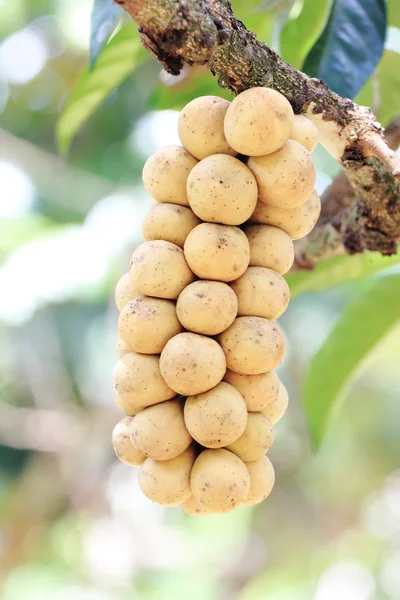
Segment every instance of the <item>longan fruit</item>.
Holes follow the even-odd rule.
[[[238,306],[238,301],[234,291],[225,283],[214,281],[200,280],[194,282],[185,288],[181,293],[178,298],[176,306],[176,312],[179,320],[185,329],[197,333],[211,336],[219,334],[232,324],[237,314]]]
[[[255,176],[259,191],[259,199],[269,205],[285,209],[291,209],[304,203],[312,192],[316,178],[316,169],[310,153],[300,144],[293,140],[288,140],[282,147],[271,154],[263,156],[249,157],[248,166]]]
[[[247,412],[246,405],[242,396],[232,385],[221,381],[217,386],[206,392],[188,397],[185,403],[184,412],[185,425],[193,438],[204,447],[211,448],[221,448],[233,442],[240,437],[244,431],[247,421]]]
[[[186,450],[192,441],[192,439],[185,425],[183,413],[183,406],[181,401],[175,399],[151,406],[144,409],[135,415],[132,420],[130,430],[131,440],[137,448],[147,456],[155,460],[160,461],[172,459],[179,455]]]
[[[116,339],[116,348],[118,357],[121,358],[132,351],[132,350],[126,343],[119,333]]]
[[[115,388],[117,393],[116,400],[118,406],[123,412],[129,416],[134,416],[139,411],[146,407],[169,399],[175,396],[175,392],[168,387],[160,372],[158,356],[150,355],[145,355],[132,352],[120,358],[114,369],[114,376]]]
[[[270,448],[274,440],[274,432],[272,424],[261,412],[248,413],[248,419],[246,427],[243,434],[234,442],[226,447],[234,453],[244,462],[250,462],[260,459]]]
[[[187,263],[182,249],[176,245],[166,241],[160,240],[143,242],[133,253],[129,272],[132,284],[138,290],[141,295],[153,296],[168,299],[176,299],[181,291],[190,283],[194,280],[194,276]]]
[[[294,249],[293,242],[288,234],[276,227],[268,225],[253,225],[246,228],[245,232],[249,243],[250,251],[250,266],[255,266],[269,268],[281,274],[288,272],[294,261]]]
[[[266,455],[257,460],[245,463],[250,475],[250,487],[248,495],[242,504],[248,506],[258,504],[267,498],[271,492],[273,488],[275,480],[275,474],[273,466],[270,460]]]
[[[129,273],[125,273],[116,284],[115,293],[115,302],[118,309],[120,311],[132,300],[137,296],[140,295],[137,291],[132,285],[130,278]]]
[[[175,303],[169,300],[162,299],[144,296],[139,296],[133,300],[121,311],[118,324],[120,334],[123,339],[133,351],[145,354],[160,354],[165,345],[170,338],[182,331],[182,327],[176,315]]]
[[[245,402],[249,412],[263,412],[263,409],[266,408],[277,400],[279,385],[279,379],[275,371],[264,373],[257,375],[243,375],[227,369],[223,380],[234,386],[241,394]],[[267,414],[264,415],[268,418]]]
[[[319,217],[321,210],[321,202],[317,193],[314,189],[310,196],[305,203],[298,207],[291,209],[284,209],[270,206],[260,201],[257,204],[255,210],[250,220],[256,223],[272,225],[281,229],[289,235],[292,240],[297,240],[306,236],[314,227]]]
[[[228,369],[238,373],[251,375],[269,372],[278,366],[283,358],[285,345],[282,332],[275,322],[264,318],[246,316],[237,318],[231,326],[219,336],[219,342],[225,354]]]
[[[164,506],[179,506],[191,496],[190,481],[190,473],[197,454],[192,444],[181,454],[173,459],[158,461],[151,458],[147,458],[142,465],[139,472],[138,480],[140,489],[150,500]]]
[[[225,137],[224,130],[224,118],[230,102],[222,98],[215,96],[201,96],[191,101],[184,107],[180,113],[178,121],[178,134],[181,142],[186,149],[196,158],[200,160],[205,158],[213,154],[223,153],[224,154],[236,155],[237,153],[228,143]]]
[[[192,494],[180,507],[188,514],[192,516],[201,516],[213,514],[208,510],[206,508],[199,504],[195,497]]]
[[[262,267],[249,267],[243,275],[237,280],[232,283],[231,286],[237,297],[238,303],[238,316],[255,316],[262,317],[274,320],[281,316],[288,306],[290,297],[290,292],[289,287],[282,275],[270,269]]]
[[[186,190],[186,184],[188,176],[191,170],[198,162],[186,149],[178,145],[168,145],[160,149],[150,156],[144,166],[142,176],[145,189],[153,198],[159,202],[171,203],[189,206]]]
[[[255,177],[245,164],[232,156],[224,154],[214,154],[200,161],[192,170],[187,181],[187,192],[189,203],[194,213],[203,221],[231,225],[240,225],[250,218],[256,206],[258,193]]]
[[[262,414],[268,418],[273,425],[274,425],[282,418],[285,413],[288,406],[289,400],[288,392],[286,388],[281,381],[279,384],[279,390],[276,399],[271,401],[261,410]]]
[[[232,511],[244,501],[248,494],[250,487],[250,477],[247,469],[243,462],[234,454],[225,449],[209,449],[203,451],[197,458],[192,468],[190,479],[191,490],[198,503],[207,510],[216,513],[226,513]]]
[[[188,332],[184,332],[175,336],[168,341],[160,356],[160,367],[161,373],[167,385],[177,393],[185,396],[198,394],[206,391],[216,386],[222,379],[226,370],[226,359],[221,347],[216,341],[208,337]]]
[[[126,417],[116,424],[112,433],[112,444],[117,457],[124,463],[130,466],[140,466],[147,457],[132,444],[129,433],[132,419],[130,417]]]
[[[192,229],[200,223],[200,221],[190,208],[176,204],[164,203],[157,203],[145,216],[142,222],[142,231],[144,239],[148,241],[159,240],[164,240],[173,243],[182,248],[187,236]]]
[[[290,135],[290,139],[297,141],[301,144],[311,153],[314,151],[318,143],[318,137],[319,133],[317,125],[312,121],[303,115],[295,115],[293,125],[292,131]]]
[[[186,260],[191,270],[200,278],[227,282],[239,278],[245,271],[250,261],[250,252],[248,240],[242,230],[236,227],[206,223],[202,223],[192,230],[185,241],[184,252]]]
[[[249,156],[256,156],[267,155],[276,151],[288,140],[293,128],[294,115],[291,105],[283,95],[272,89],[264,87],[254,87],[240,93],[231,103],[226,113],[224,125],[225,135],[228,142],[237,152]]]

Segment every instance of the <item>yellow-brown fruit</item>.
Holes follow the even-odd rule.
[[[226,362],[224,353],[218,343],[211,338],[196,334],[185,332],[170,339],[161,353],[160,362],[160,368],[162,376],[169,387],[179,394],[187,396],[202,393],[216,386],[222,379],[226,370]]]
[[[158,356],[140,354],[132,352],[122,357],[115,366],[114,373],[115,388],[117,393],[116,402],[118,406],[123,412],[129,416],[134,416],[141,410],[146,407],[169,399],[175,396],[175,392],[167,386],[160,372]]]
[[[221,448],[235,441],[244,431],[247,421],[247,412],[246,405],[240,393],[231,385],[221,381],[217,386],[203,393],[188,397],[185,403],[184,412],[185,423],[189,432],[196,441],[207,448]]]
[[[250,218],[256,206],[258,191],[255,177],[245,164],[232,156],[224,154],[215,154],[202,160],[192,169],[187,182],[187,191],[189,203],[195,214],[204,221],[229,225],[240,225]]]
[[[250,475],[250,489],[248,495],[242,504],[248,506],[258,504],[267,498],[271,492],[273,488],[275,480],[275,474],[273,466],[271,462],[267,456],[265,456],[255,461],[247,462],[245,463]]]
[[[280,228],[290,236],[292,240],[297,240],[306,236],[314,227],[319,217],[321,210],[321,202],[317,193],[314,189],[310,196],[305,203],[298,207],[291,209],[284,209],[271,206],[259,201],[251,218],[255,223],[266,224]]]
[[[262,87],[255,87],[240,93],[231,103],[226,113],[224,126],[226,138],[231,146],[240,153],[249,156],[258,156],[273,153],[287,141],[293,128],[294,115],[291,105],[283,95],[273,89]]]
[[[289,138],[298,142],[304,146],[310,153],[314,151],[318,143],[318,137],[319,133],[317,125],[312,121],[303,115],[295,115],[294,119],[293,128]]]
[[[279,365],[283,358],[285,345],[282,332],[275,322],[264,318],[248,317],[238,317],[230,327],[219,336],[219,341],[225,354],[228,369],[238,373],[251,375],[265,373],[273,370]]]
[[[255,266],[269,268],[281,274],[285,274],[291,267],[294,261],[294,248],[293,243],[289,235],[280,229],[269,225],[253,225],[246,228],[245,232],[249,241],[250,251],[250,266]]]
[[[191,231],[186,240],[184,247],[185,257],[192,271],[200,278],[227,282],[239,278],[245,271],[250,261],[250,252],[248,240],[242,230],[236,227],[207,223],[203,223]]]
[[[132,284],[139,291],[140,295],[145,295],[168,299],[176,299],[182,290],[195,279],[187,263],[184,256],[183,250],[176,245],[166,241],[159,240],[142,243],[133,253],[129,272]]]
[[[120,311],[132,300],[137,296],[140,295],[137,291],[132,285],[130,278],[129,273],[125,273],[116,284],[115,293],[115,302],[118,309]]]
[[[123,339],[133,351],[145,354],[160,354],[165,345],[170,338],[182,331],[182,327],[176,315],[175,303],[169,300],[162,299],[144,296],[139,296],[133,300],[121,311],[118,324],[120,334]]]
[[[164,203],[157,203],[145,216],[142,222],[142,230],[143,236],[147,241],[160,240],[164,240],[173,243],[182,248],[187,236],[194,227],[201,223],[200,221],[190,208],[176,204]]]
[[[237,280],[232,283],[231,286],[237,297],[238,303],[238,316],[255,316],[262,317],[274,320],[280,317],[286,309],[289,303],[290,295],[289,287],[282,275],[270,269],[262,267],[249,267],[243,275]]]
[[[285,413],[288,406],[289,400],[288,391],[281,381],[279,385],[279,390],[276,399],[270,402],[261,410],[262,414],[270,420],[273,425],[277,423],[281,419]]]
[[[153,198],[159,202],[171,203],[189,206],[186,190],[186,184],[188,176],[191,170],[198,162],[186,149],[178,145],[169,145],[160,149],[150,156],[144,165],[142,177],[145,189]]]
[[[247,164],[255,176],[259,191],[259,200],[278,208],[291,209],[304,203],[310,195],[314,187],[316,176],[316,169],[310,153],[300,144],[293,140],[288,140],[283,147],[271,154],[250,158]]]
[[[216,513],[226,513],[232,511],[244,501],[250,488],[250,477],[247,469],[243,462],[234,454],[225,449],[212,449],[203,451],[197,458],[193,466],[190,478],[190,484],[192,492],[199,504],[207,510]]]
[[[126,417],[116,424],[112,433],[112,444],[117,457],[124,463],[130,466],[140,466],[147,457],[133,445],[130,438],[130,425],[132,420],[130,417]]]
[[[179,296],[176,306],[177,315],[182,325],[188,330],[200,334],[213,336],[218,334],[225,330],[234,320],[237,314],[238,302],[235,293],[227,284],[216,281],[199,280],[194,282],[185,288]]]
[[[184,452],[189,446],[192,441],[192,439],[184,423],[183,410],[183,405],[180,400],[174,399],[152,406],[147,407],[141,411],[132,419],[130,431],[131,439],[135,446],[147,456],[155,460],[160,461],[172,459]]]
[[[236,454],[242,461],[247,462],[258,460],[269,450],[274,440],[274,431],[271,423],[262,413],[249,413],[246,427],[244,433],[233,443],[227,446],[227,449]]]
[[[225,374],[224,380],[234,386],[240,393],[244,399],[248,412],[261,412],[267,407],[277,400],[279,385],[279,380],[275,371],[272,371],[257,375],[245,375],[237,373],[233,371],[227,370]]]
[[[128,346],[119,333],[118,334],[116,340],[116,348],[118,357],[121,358],[132,351],[132,349]]]
[[[180,113],[178,121],[178,134],[181,142],[186,149],[196,158],[200,160],[213,154],[221,153],[233,155],[238,153],[230,147],[226,140],[224,132],[224,120],[226,112],[230,104],[228,100],[215,96],[201,96],[191,101],[184,107]]]
[[[189,446],[182,454],[170,460],[158,461],[148,458],[144,462],[141,467],[139,473],[138,480],[140,488],[145,495],[152,501],[164,506],[179,506],[191,496],[190,481],[190,474],[196,455],[195,450],[193,446]]]
[[[180,507],[188,514],[192,516],[201,516],[213,514],[211,512],[201,505],[192,494]]]

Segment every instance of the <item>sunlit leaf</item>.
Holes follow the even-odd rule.
[[[400,318],[400,274],[375,279],[371,285],[347,305],[324,344],[311,361],[305,384],[303,403],[312,438],[315,444],[319,444],[333,415],[340,405],[349,384],[370,354],[396,324]]]
[[[94,0],[91,18],[90,56],[90,68],[92,69],[97,59],[110,36],[114,30],[123,12],[122,7],[110,0]]]

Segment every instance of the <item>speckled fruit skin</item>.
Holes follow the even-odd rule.
[[[147,457],[133,445],[130,438],[130,427],[132,419],[131,417],[126,417],[117,423],[114,428],[112,434],[112,444],[117,457],[124,463],[130,466],[140,466]]]
[[[281,274],[287,273],[293,265],[294,259],[294,249],[293,242],[288,234],[276,227],[268,225],[252,225],[245,228],[245,232],[249,243],[250,251],[250,266],[255,266],[269,268]]]
[[[309,119],[303,115],[295,115],[292,130],[289,138],[298,142],[304,146],[310,153],[314,151],[318,143],[318,137],[319,133],[317,125]]]
[[[249,412],[259,412],[273,403],[277,400],[279,385],[279,379],[275,371],[264,373],[257,375],[245,375],[237,373],[233,371],[227,370],[223,380],[234,386],[240,392],[244,399]]]
[[[289,401],[288,393],[286,388],[281,381],[279,385],[279,390],[276,398],[268,403],[261,411],[271,422],[273,424],[277,423],[284,415],[287,409]]]
[[[274,440],[274,432],[272,424],[262,413],[249,413],[246,427],[243,434],[234,442],[226,447],[236,454],[242,460],[246,462],[257,460],[261,458],[270,448]]]
[[[162,240],[170,242],[182,248],[187,237],[191,230],[201,222],[190,208],[176,204],[166,203],[156,203],[145,216],[142,223],[142,231],[144,239],[148,241],[158,240]]]
[[[264,456],[257,460],[245,463],[250,475],[250,487],[248,495],[242,504],[248,506],[258,504],[267,498],[271,492],[273,488],[275,480],[275,474],[273,466],[271,462],[267,456]]]
[[[271,269],[253,266],[248,268],[242,276],[231,284],[232,289],[236,294],[238,301],[238,316],[255,316],[262,317],[273,320],[279,318],[284,312],[289,304],[290,296],[290,292],[289,287],[282,275]]]

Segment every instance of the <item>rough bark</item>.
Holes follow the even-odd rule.
[[[279,91],[291,102],[295,114],[304,113],[318,125],[321,143],[340,163],[358,199],[349,207],[345,208],[329,222],[329,240],[335,253],[340,247],[350,253],[360,252],[366,249],[379,251],[385,254],[395,253],[400,235],[400,159],[387,145],[383,137],[383,130],[371,111],[333,93],[322,80],[309,77],[284,62],[271,48],[257,40],[255,34],[247,30],[243,23],[234,17],[229,0],[115,0],[140,24],[139,32],[144,45],[169,73],[178,75],[184,65],[205,64],[218,78],[219,85],[236,94],[251,86],[269,86]],[[326,232],[315,233],[324,239]]]

